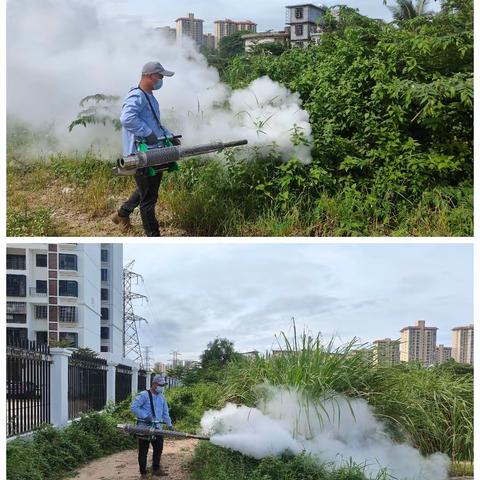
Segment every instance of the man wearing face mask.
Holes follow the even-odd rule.
[[[123,154],[128,155],[136,153],[139,144],[146,144],[148,148],[157,148],[163,146],[158,139],[162,137],[173,137],[172,132],[161,124],[159,105],[152,91],[158,90],[162,87],[164,77],[172,77],[175,73],[167,70],[158,62],[149,62],[143,66],[140,82],[138,86],[131,89],[125,99],[120,118],[122,126]],[[155,207],[157,202],[162,173],[151,167],[144,169],[139,169],[136,173],[135,178],[137,189],[112,217],[112,221],[127,231],[131,228],[129,217],[136,207],[139,206],[144,230],[146,235],[152,237],[160,236],[159,227],[155,214]],[[173,145],[180,145],[179,139],[172,139]]]
[[[173,429],[172,422],[169,415],[169,411],[167,403],[163,395],[164,388],[166,384],[164,376],[156,375],[152,378],[151,388],[138,394],[131,406],[131,410],[137,418],[137,425],[155,426],[155,428],[162,429],[162,422],[166,423],[168,429]],[[153,450],[152,476],[164,476],[168,474],[160,467],[160,461],[163,448],[163,437],[160,436],[155,438],[147,438],[139,437],[138,442],[138,460],[141,478],[143,479],[147,478],[147,457],[150,443],[152,444]]]

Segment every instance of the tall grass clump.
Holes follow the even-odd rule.
[[[260,393],[256,387],[265,383],[275,386],[292,388],[301,393],[308,399],[317,400],[328,397],[331,393],[341,393],[348,397],[365,399],[374,409],[375,414],[385,423],[388,430],[396,439],[409,442],[424,454],[443,452],[455,461],[473,461],[473,374],[457,372],[439,366],[426,368],[420,365],[402,364],[389,367],[376,364],[374,350],[370,349],[358,350],[359,345],[354,341],[336,347],[333,340],[323,343],[321,336],[314,337],[304,332],[298,336],[295,331],[292,339],[282,334],[279,341],[280,351],[252,360],[236,362],[228,366],[225,374],[223,394],[224,400],[253,406],[259,399]]]

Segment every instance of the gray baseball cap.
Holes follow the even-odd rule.
[[[151,74],[158,73],[164,76],[171,77],[173,76],[175,72],[169,71],[164,69],[164,67],[158,62],[151,61],[153,62],[149,62],[144,65],[142,71],[142,75],[147,75]]]
[[[166,380],[164,376],[160,375],[155,375],[152,379],[152,384],[155,383],[161,386],[167,385],[166,384]]]

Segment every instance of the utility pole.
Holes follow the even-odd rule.
[[[148,323],[145,318],[135,315],[133,307],[133,300],[144,299],[148,301],[146,296],[132,291],[132,283],[134,282],[138,285],[139,280],[143,282],[143,277],[132,271],[134,259],[123,268],[123,292],[124,296],[123,307],[123,356],[126,357],[132,353],[131,359],[140,363],[141,368],[145,368],[137,330],[137,323],[144,321]]]
[[[150,369],[150,351],[151,347],[149,346],[145,346],[144,349],[144,369],[147,371],[151,370]]]

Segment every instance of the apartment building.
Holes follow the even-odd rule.
[[[321,33],[321,27],[324,16],[327,11],[327,7],[322,5],[306,4],[299,4],[297,5],[291,5],[286,7],[286,24],[291,27],[290,34],[290,42],[292,46],[306,46],[313,40],[318,41],[318,34]]]
[[[241,21],[236,21],[229,19],[223,20],[218,20],[214,22],[214,26],[215,46],[217,48],[220,41],[223,38],[237,32],[244,31],[255,33],[257,30],[257,24],[249,20]]]
[[[7,244],[6,278],[7,290],[7,339],[26,339],[44,343],[54,341],[67,340],[74,347],[87,347],[97,352],[118,349],[121,355],[122,335],[118,343],[118,331],[123,332],[122,253],[123,245],[77,244],[70,243],[52,244],[36,244]],[[102,263],[102,251],[110,252],[111,261]],[[108,316],[108,323],[102,319],[102,315]]]
[[[376,363],[383,366],[391,366],[400,363],[400,342],[397,340],[393,340],[389,338],[385,338],[387,339],[375,340],[373,343],[374,358]]]
[[[436,344],[437,327],[426,327],[424,320],[417,321],[415,326],[409,326],[401,329],[400,351],[400,362],[407,362],[416,361],[426,366],[431,365],[435,363]]]
[[[444,363],[448,361],[452,358],[452,349],[451,347],[447,347],[442,344],[439,344],[436,348],[436,363],[439,364]]]
[[[100,258],[101,276],[101,344],[100,351],[121,354],[123,351],[123,246],[118,244],[101,244]]]
[[[460,363],[469,364],[473,365],[474,361],[474,326],[472,325],[456,327],[452,329],[453,334],[452,343],[452,358]]]
[[[171,43],[175,43],[177,34],[176,28],[173,28],[169,26],[166,26],[162,27],[156,27],[155,30],[156,31],[162,35],[167,41]]]
[[[210,33],[203,35],[203,45],[208,48],[210,49],[214,49],[216,44],[214,35]]]
[[[185,37],[191,38],[195,42],[198,47],[202,46],[204,40],[203,33],[203,26],[204,20],[198,19],[195,18],[193,13],[189,13],[187,17],[181,17],[176,19],[176,35],[177,41],[181,43]]]

